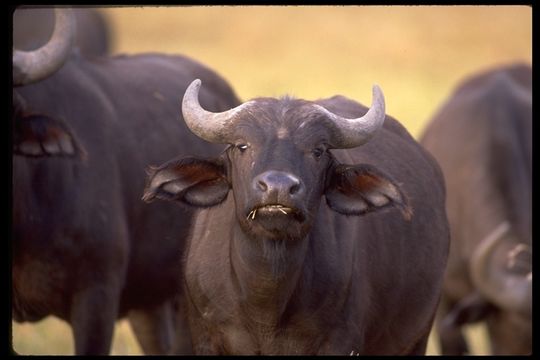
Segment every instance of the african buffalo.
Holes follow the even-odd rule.
[[[529,66],[520,64],[495,69],[472,76],[462,83],[435,115],[422,137],[421,143],[431,152],[441,165],[447,183],[447,208],[452,240],[439,315],[436,322],[442,354],[464,354],[470,352],[461,329],[464,324],[480,321],[486,322],[493,354],[527,354],[532,352],[532,210],[532,72]]]
[[[79,51],[84,57],[101,56],[107,55],[111,49],[111,30],[110,25],[104,14],[97,9],[93,8],[74,8],[72,10],[75,16],[76,29],[73,47]],[[27,51],[36,49],[44,45],[48,40],[54,28],[55,20],[53,8],[31,8],[19,7],[13,14],[13,46],[18,49]]]
[[[219,154],[221,146],[208,144],[192,134],[179,118],[180,95],[194,78],[203,77],[210,85],[203,95],[204,105],[217,111],[223,111],[240,104],[233,90],[217,73],[184,56],[146,54],[88,59],[71,52],[74,21],[68,9],[56,12],[58,20],[51,41],[33,52],[14,51],[12,115],[13,128],[12,209],[12,316],[15,321],[37,321],[49,315],[57,316],[70,324],[73,332],[76,354],[109,354],[115,320],[127,315],[144,353],[167,353],[172,345],[172,329],[171,302],[181,296],[180,265],[186,234],[191,223],[193,211],[188,207],[148,205],[140,199],[145,183],[145,167],[180,153],[196,153],[207,156]]]
[[[370,109],[341,96],[311,102],[293,98],[257,98],[225,112],[215,113],[202,109],[198,99],[201,81],[196,79],[186,90],[182,108],[185,121],[194,133],[210,142],[230,144],[226,151],[217,158],[179,157],[150,170],[144,200],[164,199],[199,207],[189,239],[185,263],[185,286],[194,351],[200,354],[424,354],[440,294],[448,249],[449,233],[444,205],[445,193],[442,173],[434,160],[395,119],[385,115],[384,100],[381,90],[374,86],[374,101]]]

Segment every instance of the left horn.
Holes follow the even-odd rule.
[[[314,105],[330,119],[336,130],[336,136],[331,140],[332,144],[330,144],[332,147],[341,149],[357,147],[369,141],[383,124],[385,117],[385,102],[383,93],[379,86],[374,85],[372,91],[372,105],[366,114],[362,117],[351,119],[342,117],[333,113],[319,105]]]
[[[69,55],[75,35],[76,27],[76,23],[75,16],[71,9],[63,9],[55,8],[55,24],[53,32],[49,41],[40,48],[33,51],[23,51],[14,49],[12,58],[13,68],[13,72],[12,77],[14,86],[21,86],[34,83],[50,76],[63,66]]]
[[[196,79],[187,88],[182,101],[182,113],[185,121],[189,129],[197,136],[212,143],[228,143],[231,141],[229,136],[230,130],[237,117],[236,116],[241,110],[249,106],[251,102],[247,102],[227,111],[216,113],[207,111],[202,108],[199,102],[198,97],[201,84],[201,80]]]

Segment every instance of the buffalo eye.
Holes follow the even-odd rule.
[[[245,152],[248,148],[248,145],[246,144],[240,144],[236,145],[236,147],[241,153]]]
[[[324,149],[320,148],[316,148],[312,150],[312,153],[314,157],[318,159],[319,158],[323,155],[324,151]]]

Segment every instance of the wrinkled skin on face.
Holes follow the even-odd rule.
[[[286,239],[301,239],[307,235],[317,209],[325,186],[326,172],[332,164],[332,157],[327,148],[325,133],[316,127],[318,117],[301,117],[302,121],[293,121],[298,118],[291,114],[280,123],[271,121],[275,114],[259,111],[254,115],[249,113],[239,122],[234,134],[234,143],[229,148],[226,155],[229,165],[232,190],[235,199],[237,220],[244,232],[253,238]]]
[[[329,121],[323,114],[313,110],[312,104],[302,100],[290,99],[279,101],[277,99],[258,99],[258,107],[244,111],[231,136],[231,143],[219,160],[214,161],[216,165],[214,177],[196,169],[196,160],[190,160],[193,164],[189,172],[180,165],[186,160],[173,160],[184,184],[173,188],[162,175],[155,176],[153,182],[147,190],[147,200],[153,196],[172,197],[170,193],[177,193],[182,200],[193,205],[206,206],[223,201],[226,195],[200,201],[193,200],[193,190],[220,184],[221,191],[228,190],[225,181],[230,185],[235,202],[236,220],[247,236],[253,238],[298,240],[304,238],[309,231],[317,212],[322,196],[326,194],[326,200],[335,211],[349,215],[366,213],[381,207],[396,206],[408,214],[405,197],[389,177],[368,164],[346,165],[338,163],[330,151],[329,140],[332,128],[323,125]],[[153,170],[158,171],[167,168],[170,164]],[[185,187],[186,183],[195,188]]]
[[[189,316],[194,347],[197,354],[423,354],[439,294],[448,246],[447,224],[444,209],[444,187],[441,174],[432,159],[394,119],[387,118],[383,129],[367,144],[354,149],[336,149],[330,139],[337,137],[327,116],[307,101],[287,98],[278,99],[261,98],[250,101],[254,105],[243,108],[228,134],[229,147],[216,159],[180,157],[150,170],[143,200],[161,199],[177,201],[201,208],[191,230],[185,265],[185,287],[190,299]],[[361,116],[367,109],[341,96],[315,103],[349,118]]]

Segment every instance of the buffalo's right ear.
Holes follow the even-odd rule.
[[[70,128],[66,122],[58,118],[53,118],[46,115],[36,114],[24,114],[14,118],[13,154],[27,157],[41,158],[48,157],[68,157],[82,159],[86,159],[86,152],[83,147],[79,142],[75,134]]]
[[[186,158],[174,159],[158,167],[150,167],[147,172],[148,174],[148,180],[142,200],[150,202],[156,198],[166,200],[180,201],[192,206],[203,207],[208,207],[216,205],[222,202],[226,199],[230,187],[227,180],[225,166],[218,161],[197,159],[197,158],[188,157]]]

